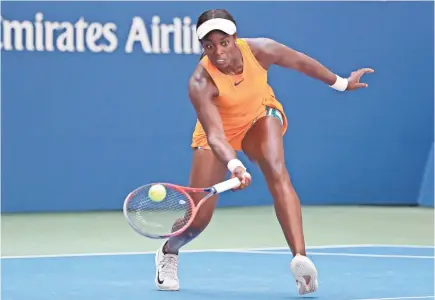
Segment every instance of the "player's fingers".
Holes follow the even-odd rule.
[[[362,71],[362,73],[373,73],[374,71],[374,69],[370,68],[364,68],[359,71]]]
[[[365,74],[366,73],[373,73],[374,71],[373,69],[369,68],[363,68],[361,69],[360,69],[354,72],[352,72],[351,76],[355,76],[359,78]]]
[[[368,86],[369,85],[365,83],[355,82],[357,83],[353,83],[349,85],[348,90],[354,90],[362,88],[367,88]]]
[[[245,179],[245,185],[248,186],[251,184],[252,180],[252,178],[250,174],[246,172],[244,175]]]
[[[241,182],[239,186],[233,190],[241,190],[245,188],[249,185],[251,181],[251,177],[249,173],[245,172],[238,172],[234,174],[233,175],[233,176],[238,178],[240,181]]]
[[[239,189],[243,189],[247,186],[248,182],[248,179],[244,176],[243,175],[239,178],[241,182],[241,186],[240,184]]]
[[[368,87],[368,84],[364,83],[356,83],[355,86],[355,88],[364,88]]]
[[[250,185],[251,181],[251,177],[249,173],[245,172],[242,176],[241,184],[240,189],[243,189]]]
[[[240,185],[232,189],[232,191],[236,191],[242,189],[244,185],[244,179],[242,174],[237,173],[233,173],[231,177],[232,178],[237,177],[239,179],[240,183]]]

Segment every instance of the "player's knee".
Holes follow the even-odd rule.
[[[209,199],[201,206],[194,219],[191,226],[196,228],[203,229],[207,227],[207,226],[210,222],[213,216],[217,201],[217,196],[213,196],[213,197]],[[199,198],[198,201],[200,200]]]
[[[272,159],[265,160],[263,163],[263,169],[265,174],[264,174],[267,178],[267,179],[277,183],[287,179],[288,172],[287,171],[286,166],[284,161],[279,159],[271,158]]]
[[[215,205],[209,205],[213,203],[205,203],[200,209],[196,215],[191,225],[193,227],[203,230],[206,228],[211,221],[213,216]]]
[[[207,212],[209,211],[203,212],[200,211],[196,216],[191,225],[191,227],[198,228],[196,229],[204,230],[208,225],[211,221],[213,214],[213,212]]]

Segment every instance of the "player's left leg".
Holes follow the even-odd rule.
[[[300,202],[291,182],[290,177],[285,164],[282,133],[282,124],[279,118],[273,114],[260,118],[247,133],[243,141],[243,150],[250,160],[256,162],[260,168],[266,180],[269,189],[274,200],[274,205],[276,214],[288,244],[294,256],[291,264],[291,268],[298,285],[299,293],[303,294],[315,291],[317,288],[317,271],[313,263],[306,256],[305,244],[304,240],[301,209]]]
[[[208,200],[200,209],[194,220],[188,229],[178,236],[172,237],[157,250],[155,258],[156,269],[155,282],[158,289],[163,290],[178,290],[180,286],[178,275],[178,265],[179,257],[178,253],[181,248],[192,241],[207,227],[211,220],[218,200],[218,194]],[[203,149],[194,149],[189,182],[189,187],[206,187],[211,186],[224,180],[228,172],[227,167],[217,159],[212,150]],[[205,194],[193,193],[191,196],[193,201],[197,204]],[[174,231],[178,229],[181,220],[177,220],[173,226]]]

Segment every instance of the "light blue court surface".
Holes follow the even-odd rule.
[[[255,300],[296,299],[300,298],[297,292],[289,270],[290,255],[286,249],[254,249],[250,250],[220,250],[185,252],[181,253],[179,270],[181,290],[177,292],[165,292],[157,291],[154,285],[154,253],[136,254],[119,254],[52,257],[11,257],[2,259],[2,299],[7,300],[113,300],[117,299],[166,300],[210,300]],[[320,279],[319,292],[303,298],[340,300],[369,299],[434,299],[434,248],[413,246],[337,246],[312,248],[309,252],[319,271]]]

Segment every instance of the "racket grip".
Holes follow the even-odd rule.
[[[221,193],[229,190],[235,188],[239,187],[241,183],[239,179],[236,177],[233,178],[217,184],[212,187],[215,189],[216,193]],[[245,174],[246,176],[250,176],[250,174],[246,172]]]

